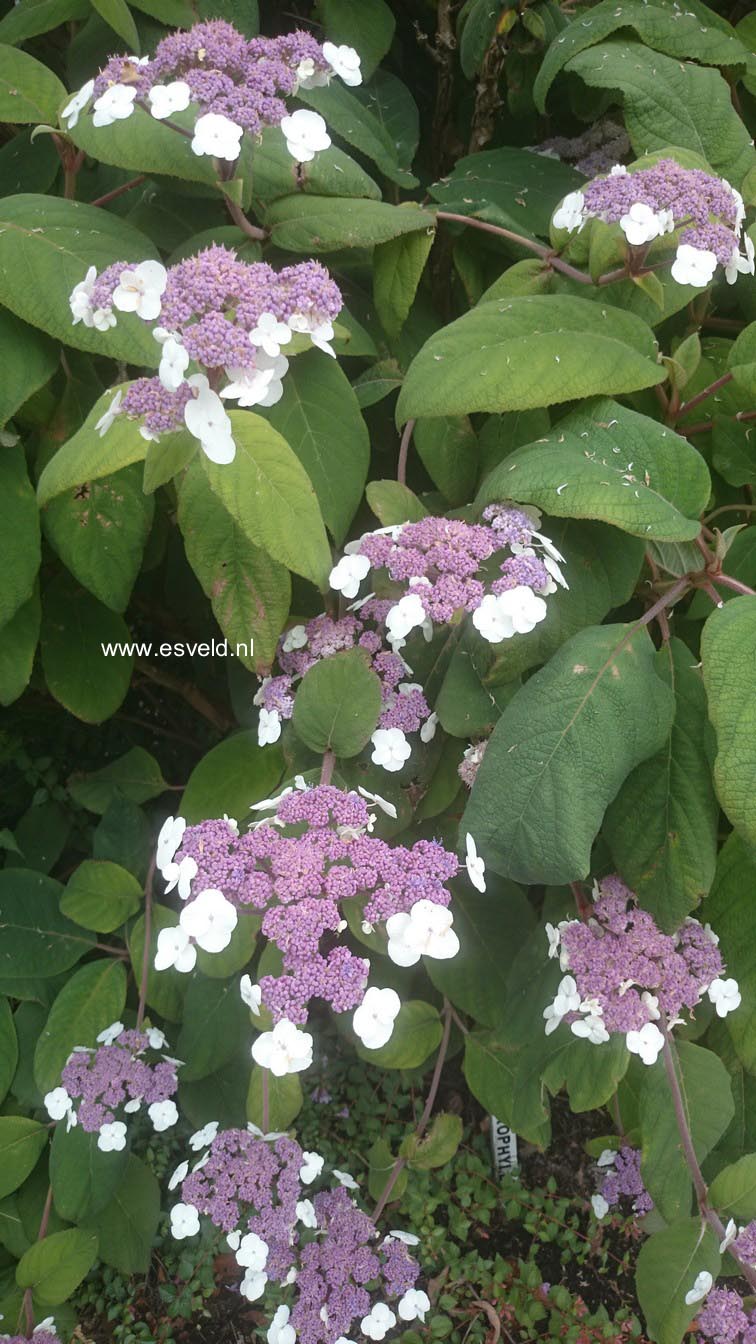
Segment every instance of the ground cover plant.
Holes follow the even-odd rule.
[[[266,1340],[265,1344],[530,1340],[756,1343],[756,801],[754,435],[756,420],[756,23],[747,6],[676,1],[445,0],[18,0],[0,16],[0,520],[5,579],[0,592],[0,1315],[12,1342]],[[518,1166],[504,1176],[491,1164],[491,1135],[503,1124],[517,1137]]]

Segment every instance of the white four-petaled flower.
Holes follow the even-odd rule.
[[[96,1037],[97,1043],[109,1046],[115,1042],[125,1029],[123,1022],[117,1021],[110,1026],[99,1033]]]
[[[121,1151],[125,1148],[127,1129],[125,1123],[120,1121],[115,1121],[101,1126],[98,1133],[97,1147],[103,1152]]]
[[[263,746],[275,743],[281,737],[282,725],[281,717],[277,710],[268,710],[263,707],[259,711],[258,730],[258,746]]]
[[[465,866],[472,885],[481,893],[486,892],[485,873],[485,863],[482,857],[478,855],[475,842],[471,834],[466,833],[466,851]]]
[[[302,163],[311,161],[317,153],[328,148],[331,142],[324,119],[316,112],[305,109],[300,109],[282,119],[280,126],[285,138],[287,150],[296,161]]]
[[[163,1132],[177,1123],[179,1115],[176,1105],[170,1098],[160,1102],[155,1102],[149,1105],[148,1114],[156,1132]]]
[[[207,377],[202,374],[194,374],[186,381],[197,391],[197,395],[188,401],[184,409],[184,422],[190,433],[199,439],[202,450],[211,461],[218,464],[227,464],[235,458],[236,447],[231,430],[231,423],[220,398],[210,387]]]
[[[186,828],[185,818],[169,816],[163,824],[157,839],[156,856],[156,866],[161,872],[173,859],[175,854],[179,848]]]
[[[296,1218],[303,1226],[312,1230],[316,1229],[318,1225],[317,1218],[314,1206],[310,1199],[304,1199],[297,1202],[295,1208]]]
[[[722,979],[717,977],[708,986],[708,996],[715,1009],[718,1016],[723,1018],[740,1006],[741,998],[737,982],[734,978]]]
[[[262,993],[261,988],[259,984],[253,984],[250,975],[246,974],[241,977],[240,984],[240,995],[242,1000],[254,1016],[260,1016]]]
[[[175,1239],[183,1239],[197,1234],[200,1229],[199,1214],[197,1209],[194,1205],[183,1203],[178,1203],[170,1210],[171,1232]]]
[[[626,1046],[630,1052],[639,1056],[645,1065],[654,1065],[664,1045],[664,1036],[654,1022],[647,1022],[639,1031],[631,1031],[626,1034]]]
[[[390,772],[400,771],[411,754],[411,748],[403,731],[397,728],[379,729],[375,730],[371,737],[373,748],[371,759],[373,763],[382,767]]]
[[[172,861],[165,864],[161,871],[166,884],[166,894],[176,888],[179,896],[183,902],[191,896],[191,884],[198,871],[197,863],[191,855],[185,855],[179,863]]]
[[[411,1288],[404,1293],[397,1305],[397,1314],[402,1321],[409,1322],[416,1319],[424,1322],[426,1312],[430,1309],[431,1303],[427,1294],[423,1289]]]
[[[94,79],[89,79],[78,92],[74,94],[61,113],[61,118],[68,129],[72,129],[77,125],[80,114],[88,104],[91,98],[94,87]]]
[[[242,1236],[235,1256],[237,1263],[246,1269],[256,1272],[263,1270],[267,1262],[269,1250],[268,1244],[257,1234],[252,1231]]]
[[[324,1158],[318,1153],[304,1150],[302,1154],[302,1164],[299,1171],[300,1180],[305,1184],[311,1184],[321,1174],[324,1164]]]
[[[219,1121],[212,1121],[205,1124],[202,1128],[191,1135],[189,1141],[189,1145],[193,1151],[197,1152],[210,1145],[215,1141],[219,1126]]]
[[[265,311],[259,316],[256,325],[250,333],[249,337],[251,344],[262,349],[265,353],[272,357],[279,357],[281,345],[289,344],[293,335],[287,324],[279,320],[273,312]]]
[[[182,343],[174,337],[170,337],[163,343],[158,373],[161,384],[168,390],[176,391],[181,385],[190,362],[190,356]]]
[[[95,425],[95,429],[101,438],[109,430],[119,413],[121,404],[123,397],[123,392],[119,389],[113,397],[106,410]]]
[[[395,1021],[401,1007],[401,1001],[396,991],[390,988],[379,988],[373,985],[366,992],[362,1002],[354,1012],[352,1023],[355,1033],[367,1049],[378,1049],[387,1043],[393,1033]]]
[[[569,232],[581,229],[585,220],[584,211],[585,199],[583,193],[578,190],[567,195],[563,200],[553,216],[552,222],[554,227],[558,229],[565,229]]]
[[[341,592],[343,596],[350,599],[356,597],[360,585],[370,570],[370,560],[364,555],[344,555],[332,569],[329,576],[329,584],[332,589]]]
[[[151,115],[158,120],[164,119],[176,112],[183,111],[188,107],[191,100],[191,88],[184,80],[178,80],[165,85],[155,85],[148,91]]]
[[[311,1035],[298,1029],[294,1023],[285,1018],[277,1023],[271,1031],[260,1034],[252,1045],[252,1057],[261,1067],[269,1069],[275,1076],[280,1077],[306,1069],[311,1065],[313,1056],[313,1039]]]
[[[296,1332],[293,1326],[289,1324],[290,1308],[283,1303],[276,1310],[266,1334],[267,1344],[295,1344],[296,1338]]]
[[[347,45],[336,45],[328,41],[323,43],[322,51],[324,57],[336,75],[340,77],[345,84],[351,87],[359,86],[362,82],[361,64],[360,57],[354,49]]]
[[[395,964],[406,967],[416,964],[422,955],[437,959],[448,959],[455,956],[459,950],[459,940],[452,927],[453,917],[450,909],[427,899],[422,899],[414,903],[409,913],[397,913],[388,918],[386,925],[388,936],[388,955]]]
[[[599,1193],[595,1193],[591,1198],[592,1207],[596,1218],[600,1220],[604,1218],[608,1212],[610,1207],[604,1196]]]
[[[154,321],[160,314],[162,297],[167,283],[167,270],[161,263],[153,260],[147,260],[134,267],[123,270],[113,294],[113,304],[119,311],[135,313],[145,321]]]
[[[207,953],[217,953],[223,951],[230,943],[232,934],[238,922],[238,915],[235,907],[220,890],[211,888],[203,891],[189,904],[185,906],[180,915],[180,927]]]
[[[109,126],[117,121],[127,119],[133,112],[137,91],[135,87],[116,84],[106,89],[94,102],[93,119],[94,126],[99,127]]]
[[[694,1281],[693,1287],[685,1294],[685,1301],[686,1305],[692,1305],[704,1299],[712,1288],[713,1284],[713,1277],[709,1271],[704,1270],[699,1272]]]
[[[682,285],[688,285],[698,287],[705,287],[712,281],[717,264],[717,255],[709,249],[701,249],[688,244],[680,244],[677,249],[676,256],[671,268],[671,275],[673,280]]]
[[[229,161],[238,159],[241,149],[241,138],[243,134],[243,128],[224,115],[210,112],[204,114],[197,119],[191,144],[192,151],[199,156],[209,156]]]
[[[197,955],[195,946],[191,943],[188,933],[181,927],[175,926],[161,929],[158,934],[154,968],[159,971],[173,967],[177,972],[186,973],[192,971],[196,963]]]
[[[556,1029],[567,1014],[579,1010],[581,1001],[576,982],[573,977],[568,975],[561,980],[554,1001],[542,1011],[545,1022],[545,1031],[548,1036]]]
[[[373,1306],[369,1314],[361,1319],[360,1328],[363,1334],[373,1341],[382,1341],[389,1330],[393,1328],[396,1323],[396,1316],[387,1304],[377,1301]]]

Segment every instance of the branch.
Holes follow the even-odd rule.
[[[249,237],[257,241],[265,242],[269,236],[267,231],[251,223],[242,209],[225,194],[225,201],[227,209],[234,223]]]
[[[221,708],[217,707],[208,700],[202,692],[191,683],[184,681],[170,673],[155,667],[138,657],[135,661],[135,665],[147,679],[180,695],[192,708],[209,722],[221,733],[227,732],[233,725],[232,721]]]
[[[91,205],[97,207],[103,206],[116,199],[139,186],[148,179],[146,174],[141,174],[132,179],[91,202]]]
[[[319,782],[320,786],[325,786],[330,785],[335,764],[335,756],[332,750],[327,750],[323,755],[321,769],[321,773]]]
[[[145,900],[144,927],[144,940],[136,1024],[137,1030],[141,1030],[144,1018],[149,970],[151,946],[153,881],[155,870],[155,856],[150,861],[144,890]]]
[[[550,266],[580,283],[593,286],[594,281],[581,271],[565,262],[551,249],[530,239],[509,230],[466,215],[443,211],[436,211],[436,219],[468,225],[515,243],[532,252],[543,260]]]
[[[681,406],[676,417],[678,420],[682,418],[709,397],[732,380],[733,376],[732,372],[727,372],[713,382]]]
[[[397,467],[397,481],[404,486],[406,483],[406,472],[409,448],[413,433],[416,423],[416,419],[409,419],[406,424],[401,439]]]

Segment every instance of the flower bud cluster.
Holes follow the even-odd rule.
[[[235,445],[224,401],[236,401],[241,407],[274,405],[281,397],[288,360],[282,352],[297,333],[332,356],[333,321],[343,305],[340,291],[324,267],[316,261],[300,262],[276,272],[268,264],[242,262],[231,248],[213,245],[168,269],[156,261],[114,263],[98,276],[93,266],[70,294],[72,320],[105,332],[117,323],[117,312],[132,312],[154,325],[152,333],[162,349],[158,376],[137,379],[124,394],[118,392],[96,427],[102,436],[120,414],[141,421],[140,432],[147,440],[158,440],[161,434],[186,427],[213,462],[226,463],[234,459]]]
[[[258,987],[242,982],[243,997],[257,1016],[262,1006],[272,1017],[275,1028],[256,1037],[252,1057],[279,1075],[308,1067],[312,1059],[312,1038],[296,1028],[307,1022],[310,1000],[323,999],[338,1013],[355,1010],[353,1028],[370,1049],[387,1043],[401,1004],[394,990],[367,989],[370,962],[339,940],[347,925],[341,908],[344,901],[360,899],[365,930],[385,923],[390,958],[400,965],[414,965],[422,955],[444,959],[455,955],[459,948],[445,883],[459,871],[458,859],[438,842],[422,840],[410,847],[392,846],[370,834],[376,820],[365,799],[387,808],[377,795],[350,793],[328,785],[308,789],[300,779],[295,787],[254,807],[274,813],[241,836],[228,820],[209,820],[187,828],[181,818],[168,820],[159,838],[157,866],[185,903],[177,926],[159,931],[155,968],[193,969],[197,945],[211,952],[227,947],[239,911],[262,912],[262,932],[281,953],[282,974],[263,976]],[[476,855],[475,881],[482,882],[483,865]]]
[[[299,162],[307,162],[331,143],[323,118],[307,108],[290,113],[286,100],[302,90],[328,84],[335,74],[351,87],[361,84],[360,58],[352,48],[327,42],[322,45],[308,33],[299,30],[282,36],[247,39],[231,24],[218,18],[166,36],[158,44],[152,57],[115,56],[71,98],[61,114],[66,127],[72,130],[91,104],[92,125],[102,128],[127,119],[136,111],[176,127],[170,119],[179,116],[178,126],[190,135],[192,152],[232,162],[239,157],[244,132],[256,137],[267,127],[281,126],[289,153]]]
[[[392,600],[377,600],[371,595],[360,607],[362,613],[384,623],[393,650],[402,649],[410,632],[420,628],[429,640],[435,624],[448,624],[458,612],[471,612],[474,626],[485,640],[494,643],[531,630],[547,615],[545,596],[567,585],[558,564],[563,558],[550,540],[537,530],[541,521],[538,511],[497,504],[486,507],[479,525],[444,517],[430,517],[369,533],[347,546],[345,555],[330,573],[330,586],[349,598],[355,597],[370,571],[385,569],[391,581],[404,587],[403,596]],[[490,577],[483,566],[495,557],[499,575]]]
[[[287,1134],[264,1135],[255,1126],[218,1132],[217,1122],[211,1122],[189,1140],[194,1153],[206,1149],[190,1173],[188,1160],[181,1163],[169,1181],[171,1190],[180,1185],[181,1201],[171,1209],[171,1232],[179,1240],[199,1233],[201,1215],[226,1234],[227,1243],[243,1273],[239,1291],[251,1302],[261,1297],[269,1281],[291,1290],[292,1305],[279,1305],[268,1331],[269,1344],[300,1338],[303,1344],[334,1344],[356,1326],[371,1339],[380,1340],[398,1321],[423,1320],[430,1303],[426,1294],[415,1287],[420,1270],[408,1249],[418,1238],[402,1232],[389,1233],[379,1244],[375,1226],[347,1191],[359,1188],[350,1174],[333,1169],[337,1185],[314,1193],[312,1188],[325,1167],[322,1155],[305,1151]]]
[[[48,1316],[33,1328],[31,1338],[35,1344],[60,1344],[54,1319]],[[29,1338],[25,1335],[14,1335],[0,1334],[0,1344],[29,1344]]]
[[[706,1297],[705,1302],[697,1317],[697,1323],[700,1334],[696,1337],[700,1344],[704,1344],[706,1340],[712,1344],[756,1344],[756,1310],[746,1311],[740,1294],[733,1289],[721,1288],[713,1288]]]
[[[624,1034],[627,1047],[647,1064],[654,1064],[665,1041],[657,1022],[665,1019],[671,1027],[684,1009],[692,1013],[705,992],[721,1018],[741,1004],[736,980],[723,978],[724,967],[716,936],[710,928],[689,917],[674,934],[662,933],[650,913],[638,906],[636,895],[616,875],[604,878],[594,889],[594,904],[591,919],[565,921],[556,928],[547,925],[551,957],[559,955],[561,970],[569,972],[561,982],[553,1003],[543,1011],[548,1035],[566,1019],[573,1033],[598,1045],[615,1033]]]
[[[599,1156],[598,1165],[601,1170],[608,1169],[598,1192],[592,1199],[594,1211],[599,1218],[604,1217],[611,1207],[618,1206],[623,1199],[631,1201],[633,1212],[640,1218],[654,1209],[653,1201],[645,1187],[641,1173],[641,1152],[624,1144],[617,1152],[607,1149]]]
[[[662,159],[652,167],[631,171],[617,163],[606,176],[597,178],[584,189],[567,195],[553,216],[554,227],[578,232],[592,218],[618,224],[630,246],[644,248],[658,238],[675,234],[676,250],[670,274],[677,283],[701,287],[709,285],[718,266],[723,267],[728,284],[734,283],[739,274],[754,274],[754,244],[743,232],[745,209],[741,194],[726,181],[701,170],[685,168],[672,159]]]
[[[143,1057],[149,1052],[156,1056],[167,1043],[160,1029],[129,1030],[118,1021],[97,1036],[98,1048],[75,1047],[62,1071],[61,1084],[46,1095],[44,1101],[48,1113],[54,1121],[66,1120],[68,1129],[79,1124],[84,1132],[98,1134],[97,1146],[103,1151],[120,1151],[126,1147],[128,1116],[145,1108],[155,1131],[161,1132],[173,1126],[178,1119],[178,1110],[172,1098],[178,1089],[177,1072],[178,1062],[163,1054],[151,1063]]]
[[[486,738],[468,746],[463,753],[463,758],[458,767],[458,774],[463,783],[468,789],[472,789],[474,783],[488,744],[489,739]]]

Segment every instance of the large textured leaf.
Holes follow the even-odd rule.
[[[54,698],[74,715],[88,723],[100,723],[114,713],[123,701],[130,683],[134,655],[120,646],[130,638],[128,628],[120,617],[77,586],[64,574],[59,574],[45,589],[41,634],[42,664],[48,689]]]
[[[734,832],[728,839],[719,854],[715,881],[707,903],[707,916],[720,939],[720,949],[729,974],[736,978],[743,998],[737,1012],[727,1015],[726,1024],[739,1059],[750,1073],[756,1074],[756,905],[753,900],[756,887],[756,862],[741,836]]]
[[[93,945],[95,939],[62,915],[59,910],[60,884],[48,877],[30,870],[5,868],[0,874],[0,977],[17,976],[51,977],[70,969]]]
[[[3,1197],[19,1187],[33,1169],[47,1142],[47,1127],[24,1116],[1,1116],[0,1121],[0,1197]]]
[[[89,8],[86,0],[20,0],[0,21],[0,40],[13,45],[17,45],[32,37],[48,31],[71,19],[82,19],[88,16]]]
[[[119,927],[140,908],[142,901],[142,888],[135,876],[120,865],[104,860],[85,859],[73,872],[62,895],[60,907],[63,914],[85,928],[107,933]]]
[[[283,397],[276,405],[263,413],[270,423],[282,436],[299,459],[308,475],[317,496],[324,521],[339,546],[342,542],[361,500],[368,469],[370,452],[368,432],[354,392],[340,365],[316,350],[292,360],[283,385]]]
[[[0,704],[7,706],[20,696],[30,680],[39,634],[41,611],[38,589],[36,588],[29,600],[20,606],[10,621],[0,628]]]
[[[327,87],[300,91],[300,99],[326,119],[330,132],[373,161],[384,176],[398,185],[410,188],[417,185],[417,178],[400,166],[397,156],[397,148],[389,133],[368,107],[339,81],[334,81]]]
[[[49,381],[58,366],[59,356],[55,345],[42,333],[22,322],[10,312],[2,311],[0,315],[0,348],[3,364],[3,377],[0,386],[0,425],[4,425],[33,393]]]
[[[391,47],[396,22],[390,6],[385,0],[360,0],[359,7],[355,7],[353,0],[322,0],[321,9],[326,35],[330,41],[355,47],[360,53],[363,76],[367,80]]]
[[[465,1036],[464,1075],[470,1090],[485,1109],[509,1125],[526,1140],[540,1146],[548,1142],[550,1130],[546,1088],[541,1079],[544,1060],[540,1054],[514,1048],[492,1031],[475,1031]]]
[[[718,808],[711,781],[710,756],[710,729],[706,715],[706,698],[701,677],[689,648],[676,638],[664,644],[656,656],[656,670],[675,695],[675,716],[662,751],[638,766],[626,780],[607,814],[604,831],[618,869],[662,927],[673,931],[708,892],[714,877],[716,861]]]
[[[221,501],[212,491],[199,463],[195,461],[189,468],[181,485],[178,516],[188,560],[210,601],[217,620],[235,655],[251,670],[267,672],[273,661],[279,636],[289,610],[291,586],[288,570],[252,542]]]
[[[266,222],[271,231],[272,241],[276,246],[297,252],[317,253],[331,251],[344,247],[368,247],[416,230],[435,229],[435,214],[412,203],[396,206],[382,202],[357,199],[341,200],[324,197],[295,195],[283,198],[273,203],[267,211]]]
[[[396,1020],[391,1038],[386,1045],[374,1050],[369,1050],[359,1043],[356,1052],[364,1060],[386,1069],[400,1069],[417,1068],[433,1053],[441,1040],[442,1026],[437,1009],[427,1002],[416,999],[409,999],[403,1002]]]
[[[65,90],[55,74],[46,66],[28,54],[10,46],[0,45],[0,120],[17,124],[55,121],[60,100],[65,96]]]
[[[687,9],[676,8],[672,0],[653,0],[649,3],[627,0],[618,5],[612,0],[604,0],[591,9],[589,26],[576,17],[550,46],[543,61],[534,85],[533,94],[536,104],[543,112],[547,95],[555,77],[571,58],[579,52],[595,45],[617,30],[632,28],[646,46],[680,60],[693,59],[704,65],[731,66],[749,63],[750,53],[729,24],[699,0],[692,0]]]
[[[704,627],[701,645],[701,659],[710,717],[716,731],[717,753],[714,768],[714,783],[721,803],[730,820],[751,844],[756,843],[756,706],[753,695],[753,669],[756,656],[756,598],[742,595],[712,613]]]
[[[354,756],[364,748],[377,725],[381,709],[381,687],[376,673],[371,670],[361,649],[351,649],[321,660],[306,672],[296,695],[293,722],[297,734],[312,750],[321,753],[331,749],[338,758]]]
[[[678,1220],[649,1237],[642,1245],[637,1263],[636,1282],[638,1297],[650,1336],[659,1344],[680,1344],[690,1323],[700,1309],[700,1303],[686,1305],[685,1299],[699,1273],[706,1270],[715,1280],[720,1266],[720,1257],[715,1236],[709,1226],[699,1217]]]
[[[125,1174],[128,1158],[128,1150],[104,1152],[97,1147],[98,1133],[87,1133],[78,1125],[69,1130],[65,1125],[57,1124],[50,1151],[50,1181],[53,1191],[55,1209],[60,1216],[70,1222],[78,1222],[98,1211],[108,1202]]]
[[[108,1204],[88,1220],[87,1224],[99,1243],[99,1259],[126,1275],[145,1274],[148,1270],[160,1213],[160,1186],[152,1170],[135,1156],[130,1153],[125,1175]]]
[[[617,40],[603,43],[575,55],[565,68],[578,75],[591,87],[621,91],[625,124],[636,154],[650,153],[672,146],[692,150],[703,157],[716,172],[738,185],[756,162],[756,156],[744,123],[732,113],[729,86],[718,70],[683,62],[651,50],[639,42]]]
[[[523,235],[548,237],[551,215],[562,197],[579,188],[584,179],[574,168],[553,158],[542,156],[524,149],[507,146],[458,159],[449,175],[431,187],[431,195],[443,211],[473,216],[507,227]]]
[[[58,1085],[61,1071],[75,1046],[94,1046],[97,1034],[118,1020],[125,1004],[126,992],[126,975],[121,961],[110,958],[101,958],[80,968],[64,985],[53,1004],[44,1030],[38,1040],[34,1057],[34,1073],[37,1086],[43,1094]]]
[[[15,1074],[18,1061],[18,1040],[12,1012],[7,998],[3,997],[0,1000],[0,1103],[4,1100],[12,1082]]]
[[[662,380],[665,372],[656,362],[656,348],[651,331],[640,319],[608,307],[599,309],[587,299],[537,295],[495,300],[479,306],[431,336],[410,365],[398,400],[397,421],[426,416],[456,415],[479,411],[505,411],[522,410],[599,394],[615,394],[652,386]]]
[[[231,411],[230,418],[237,450],[233,463],[222,465],[213,463],[202,453],[201,462],[212,489],[251,541],[294,572],[325,588],[331,566],[331,555],[318,503],[311,481],[294,453],[279,433],[261,417],[246,411]]]
[[[238,980],[208,979],[200,975],[193,977],[189,985],[184,1003],[184,1021],[176,1045],[177,1054],[185,1061],[181,1071],[182,1082],[191,1082],[207,1077],[228,1062],[238,1049],[239,1040],[248,1032],[249,1012],[240,998]]]
[[[160,352],[147,324],[135,315],[118,313],[118,325],[104,333],[72,322],[68,298],[75,285],[83,280],[92,264],[100,271],[118,260],[137,262],[156,256],[153,243],[117,215],[88,205],[49,196],[25,194],[4,198],[0,204],[0,299],[14,314],[70,346],[142,365],[157,366]]]
[[[39,521],[35,505],[33,489],[29,480],[24,453],[20,447],[0,449],[0,531],[3,537],[3,582],[0,588],[0,626],[5,625],[32,596],[40,563],[40,544]]]
[[[527,883],[549,882],[558,884],[588,876],[592,844],[607,808],[632,768],[662,748],[673,714],[673,696],[654,670],[654,649],[646,630],[630,626],[610,625],[585,629],[568,641],[510,701],[492,735],[461,824],[461,833],[471,832],[489,865],[504,875]]]
[[[459,506],[468,501],[473,493],[478,474],[478,449],[477,438],[468,417],[440,417],[419,421],[415,428],[413,442],[420,458],[433,482],[452,506]]]
[[[533,912],[521,889],[512,883],[491,881],[486,894],[465,888],[455,891],[453,903],[454,927],[460,941],[460,952],[449,960],[426,959],[425,966],[434,985],[460,1009],[485,1026],[493,1027],[501,1022],[505,1009],[509,970],[520,945],[533,926]]]
[[[20,1288],[32,1290],[36,1301],[47,1306],[55,1306],[65,1301],[88,1273],[98,1253],[98,1237],[93,1233],[80,1228],[73,1228],[49,1235],[43,1240],[33,1244],[20,1260],[16,1270],[16,1279]]]
[[[275,746],[259,749],[255,732],[239,732],[226,739],[204,755],[192,772],[182,798],[180,812],[191,825],[210,816],[221,816],[225,813],[241,822],[245,818],[251,804],[269,796],[281,777],[282,761],[279,749]]]
[[[756,1217],[756,1154],[749,1153],[732,1165],[720,1171],[711,1184],[711,1203],[721,1216],[727,1218],[731,1216],[746,1222]]]

